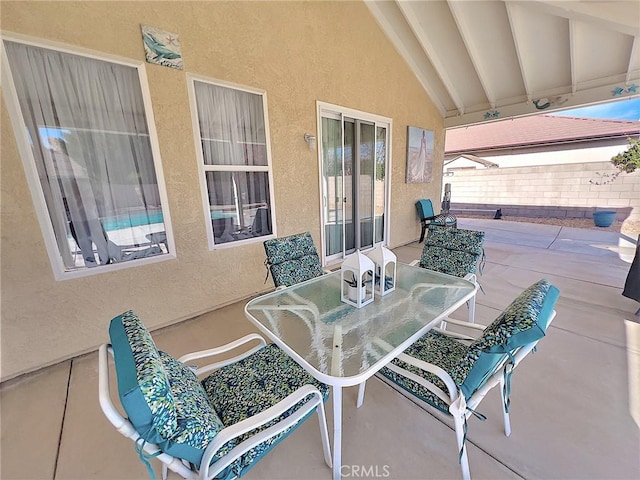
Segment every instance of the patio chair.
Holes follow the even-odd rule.
[[[268,345],[259,334],[251,334],[223,346],[185,355],[177,359],[157,349],[150,334],[133,312],[129,311],[113,318],[109,329],[111,344],[101,345],[99,352],[99,401],[104,414],[122,435],[133,440],[139,457],[146,465],[152,479],[154,475],[149,459],[156,458],[163,463],[163,478],[166,478],[167,468],[188,479],[239,478],[315,411],[318,415],[326,465],[332,465],[324,408],[328,395],[328,387],[315,380],[275,345]],[[109,387],[110,364],[107,352],[113,354],[120,402],[128,418],[124,417],[112,402]],[[223,358],[204,366],[186,366],[194,361],[219,355]],[[230,358],[225,353],[241,347],[244,352]]]
[[[542,279],[528,288],[511,303],[488,327],[452,320],[447,322],[482,333],[478,338],[464,335],[447,330],[434,329],[420,339],[378,373],[388,381],[397,385],[413,396],[453,418],[463,478],[469,480],[470,474],[465,443],[468,417],[473,414],[484,420],[483,416],[475,411],[478,405],[492,387],[500,385],[505,435],[510,436],[510,379],[515,368],[536,346],[538,342],[545,334],[555,315],[554,307],[559,295],[558,289]],[[387,348],[381,341],[379,347]]]
[[[480,289],[476,273],[481,273],[485,261],[483,245],[485,237],[485,232],[462,229],[451,229],[430,225],[420,260],[412,261],[410,265],[418,265],[423,268],[440,272],[463,278],[475,284]],[[475,317],[475,309],[476,295],[468,302],[469,312],[469,321],[473,324]]]
[[[284,288],[319,276],[325,273],[322,268],[317,250],[310,232],[305,232],[285,237],[270,239],[263,242],[266,255],[267,278],[270,271],[276,288]]]
[[[432,203],[430,199],[420,199],[415,204],[422,227],[419,243],[421,243],[424,239],[427,228],[431,225],[437,225],[441,227],[456,227],[457,221],[454,216],[441,214],[437,215],[435,214]]]

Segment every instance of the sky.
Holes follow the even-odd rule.
[[[633,98],[631,99],[625,99],[607,103],[557,112],[552,113],[552,115],[568,116],[607,119],[627,120],[640,121],[640,98]]]

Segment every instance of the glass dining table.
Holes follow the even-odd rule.
[[[260,296],[248,302],[245,308],[246,317],[262,332],[314,377],[332,387],[333,421],[333,479],[341,478],[342,422],[342,388],[359,385],[358,408],[363,402],[365,381],[419,338],[472,297],[477,287],[467,280],[409,265],[397,263],[395,290],[383,296],[376,295],[373,302],[361,308],[357,308],[341,301],[342,282],[339,270],[295,285]]]

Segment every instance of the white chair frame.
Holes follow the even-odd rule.
[[[207,447],[202,458],[200,470],[178,458],[162,452],[156,458],[163,463],[162,477],[166,480],[168,468],[186,479],[210,480],[249,450],[268,439],[277,435],[296,424],[306,415],[315,410],[318,416],[325,462],[331,469],[332,463],[323,399],[320,391],[312,385],[304,385],[276,404],[260,413],[221,430]],[[122,435],[136,442],[141,437],[130,421],[121,414],[112,401],[110,393],[109,362],[108,355],[113,353],[110,344],[102,344],[99,350],[99,397],[100,405],[106,417]],[[199,376],[236,362],[248,357],[266,345],[264,338],[257,334],[250,334],[220,347],[186,354],[178,359],[182,363],[223,354],[257,339],[258,345],[232,358],[196,368],[195,374]],[[219,449],[229,441],[265,424],[278,417],[309,395],[313,396],[295,412],[279,422],[238,444],[226,455],[210,465],[212,459]],[[148,455],[156,454],[161,451],[156,444],[146,442],[143,448]]]
[[[499,384],[503,409],[503,416],[505,435],[510,437],[511,431],[509,414],[505,407],[505,383],[503,370],[508,359],[506,355],[504,360],[496,366],[495,371],[475,393],[466,401],[464,396],[448,373],[438,366],[423,361],[402,353],[397,358],[401,361],[437,376],[445,384],[447,391],[442,390],[424,378],[391,363],[387,365],[389,369],[416,382],[436,395],[449,406],[449,411],[453,418],[459,453],[461,452],[460,461],[463,480],[470,480],[470,473],[466,445],[464,439],[464,426],[466,421],[474,412],[477,406],[492,388]],[[513,353],[513,362],[506,367],[513,371],[518,365],[536,346],[539,341],[535,341],[521,347]],[[450,319],[446,319],[447,323],[482,332],[487,326]],[[465,335],[442,329],[434,329],[443,334],[463,340],[473,341],[475,337]],[[394,387],[394,383],[378,374],[377,376]],[[553,310],[550,321],[554,319],[557,311]]]

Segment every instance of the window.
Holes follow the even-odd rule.
[[[196,116],[194,120],[200,160],[203,196],[210,248],[265,239],[273,235],[272,182],[265,93],[216,84],[193,78],[191,85],[192,102]]]
[[[166,234],[167,215],[163,207],[164,192],[160,188],[157,173],[138,67],[4,39],[3,44],[17,100],[12,116],[28,176],[37,177],[37,181],[29,180],[57,278],[67,278],[81,272],[100,271],[138,260],[168,255],[171,243]]]

